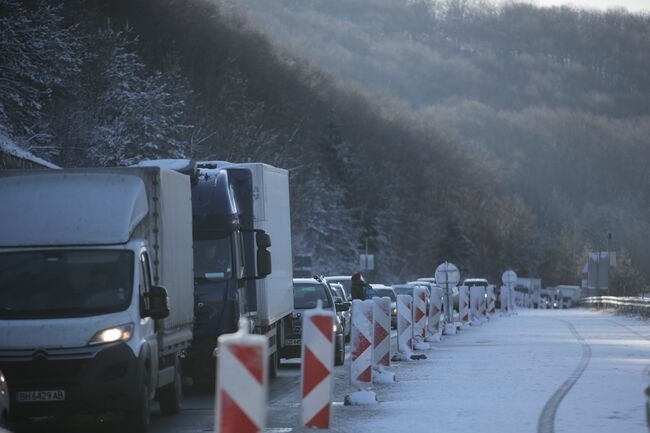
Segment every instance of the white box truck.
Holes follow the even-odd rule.
[[[214,386],[217,339],[220,335],[237,331],[241,317],[249,318],[250,332],[267,336],[269,340],[269,377],[275,377],[279,363],[279,350],[290,327],[293,308],[292,263],[289,182],[287,170],[262,163],[232,163],[224,161],[153,160],[140,162],[141,166],[167,167],[189,175],[192,179],[192,188],[195,300],[194,341],[182,360],[187,374],[197,386]]]
[[[237,228],[231,231],[231,236],[241,240],[241,247],[239,264],[242,268],[233,273],[233,286],[238,288],[239,314],[234,316],[235,322],[241,317],[248,318],[252,333],[264,335],[269,338],[269,377],[277,376],[280,349],[286,332],[291,325],[291,315],[293,311],[293,270],[291,240],[289,183],[287,170],[262,163],[234,163],[219,161],[198,162],[200,178],[210,181],[225,171],[228,179],[229,191],[228,198],[236,203]],[[227,322],[221,321],[221,325],[211,326],[208,322],[197,324],[196,331],[206,331],[210,334],[209,341],[214,349],[218,335],[229,331],[222,326]],[[260,233],[270,239],[270,245],[260,244]],[[195,236],[199,234],[196,224],[196,215],[200,212],[195,201]],[[267,261],[260,255],[261,251],[270,255],[270,269]],[[216,201],[223,203],[227,198],[214,193]],[[209,305],[209,295],[204,290],[204,305]],[[197,350],[202,346],[198,344],[190,350]],[[237,322],[226,325],[235,328]],[[213,208],[218,208],[217,203],[213,203]],[[192,356],[201,356],[197,352]]]
[[[120,418],[128,431],[147,431],[150,419],[150,401],[157,396],[162,413],[178,413],[182,392],[179,352],[191,345],[193,324],[192,225],[189,177],[174,171],[153,167],[145,168],[78,169],[19,171],[0,171],[0,354],[0,369],[5,375],[11,394],[11,419],[18,420],[31,417],[89,415],[102,419]]]

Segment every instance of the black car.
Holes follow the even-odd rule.
[[[317,277],[313,278],[293,278],[294,308],[292,320],[292,329],[285,336],[284,341],[284,345],[281,352],[283,358],[297,358],[301,357],[302,323],[304,311],[310,309],[316,308],[318,300],[321,300],[323,309],[330,309],[334,314],[334,324],[333,328],[335,349],[334,347],[334,365],[343,365],[345,358],[345,351],[344,330],[336,311],[346,311],[350,309],[349,304],[344,302],[336,304],[329,286],[325,281]]]
[[[351,312],[350,310],[351,300],[347,298],[347,295],[342,284],[338,283],[328,283],[332,291],[337,312],[344,331],[345,341],[349,341],[350,337],[351,325]],[[346,309],[341,309],[338,305],[340,304],[345,304],[349,307]]]

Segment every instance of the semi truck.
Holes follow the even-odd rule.
[[[183,361],[186,373],[193,384],[213,386],[218,358],[217,338],[222,334],[235,332],[242,317],[247,317],[251,333],[268,336],[269,342],[269,378],[277,375],[280,348],[290,328],[293,309],[292,262],[289,191],[288,174],[286,170],[261,163],[232,163],[223,161],[151,160],[139,164],[165,166],[188,174],[192,179],[192,200],[195,300],[194,340]]]
[[[122,422],[125,430],[141,432],[149,428],[151,400],[157,398],[163,415],[179,412],[182,396],[181,353],[191,345],[194,313],[191,198],[189,177],[172,170],[150,167],[146,168],[125,168],[0,171],[0,292],[0,369],[6,377],[11,399],[10,420],[17,421],[32,417],[89,415],[98,419]]]

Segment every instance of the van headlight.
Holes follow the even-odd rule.
[[[134,326],[132,322],[127,324],[119,325],[114,327],[105,329],[96,333],[91,339],[88,344],[93,345],[109,343],[120,341],[126,341],[130,340],[133,334]]]

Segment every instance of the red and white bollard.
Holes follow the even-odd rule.
[[[219,358],[217,366],[216,411],[215,426],[217,433],[255,433],[262,432],[265,428],[267,408],[268,366],[268,338],[260,335],[252,335],[248,333],[248,319],[241,319],[239,326],[239,332],[221,335],[218,339],[219,349]]]
[[[370,386],[372,383],[373,341],[373,316],[375,303],[371,300],[352,300],[352,321],[350,345],[351,355],[351,384],[359,387]]]
[[[488,285],[486,291],[487,289],[487,312],[489,316],[493,316],[496,312],[496,300],[494,290],[494,285]]]
[[[328,429],[330,424],[333,383],[332,373],[334,353],[334,312],[322,309],[322,300],[318,300],[316,308],[304,311],[302,323],[302,362],[301,366],[302,388],[302,424],[307,427]]]
[[[488,321],[487,308],[487,292],[486,288],[481,286],[481,289],[479,301],[479,310],[481,321],[484,323]]]
[[[390,367],[391,363],[390,342],[391,318],[390,314],[391,304],[391,299],[387,297],[375,297],[373,300],[375,304],[373,318],[374,322],[373,345],[373,365],[376,367]]]
[[[470,289],[470,296],[471,318],[471,324],[476,327],[482,323],[481,318],[481,314],[480,310],[482,291],[482,287],[478,286],[471,286]]]
[[[429,314],[427,326],[428,334],[426,341],[439,341],[442,333],[441,321],[442,305],[442,300],[443,290],[439,287],[433,287],[431,291],[430,300]]]
[[[427,289],[423,287],[418,286],[414,288],[413,303],[413,334],[416,341],[423,341],[427,336],[427,328],[426,324],[427,320],[427,304],[428,298]]]
[[[459,314],[462,325],[470,325],[470,314],[469,293],[468,295],[469,288],[466,286],[459,286]]]
[[[411,295],[397,295],[397,335],[398,351],[409,357],[413,350],[413,324],[412,326],[413,314],[412,305],[413,303]]]

